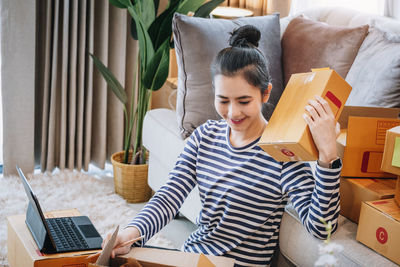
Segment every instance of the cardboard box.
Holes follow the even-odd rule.
[[[382,161],[386,135],[386,131],[391,128],[400,124],[400,120],[392,118],[370,117],[356,117],[350,116],[348,120],[348,125],[346,141],[346,146],[344,150],[343,165],[341,175],[347,177],[368,177],[395,178],[394,174],[381,172],[381,165]]]
[[[8,252],[7,254],[10,267],[27,267],[31,266],[40,267],[54,267],[77,266],[81,267],[88,266],[89,261],[94,263],[95,259],[87,259],[88,255],[98,252],[99,250],[51,254],[44,254],[40,252],[25,222],[25,214],[21,215],[16,215],[7,217],[7,248]],[[75,209],[72,210],[56,211],[45,213],[45,218],[50,218],[70,216],[78,216],[81,214]]]
[[[278,161],[312,161],[318,159],[318,152],[313,141],[309,128],[303,117],[303,113],[305,113],[305,107],[310,99],[314,99],[316,94],[328,101],[336,119],[338,119],[349,94],[351,90],[351,86],[333,70],[326,69],[324,70],[318,70],[308,73],[293,74],[290,79],[272,115],[258,144],[261,148]]]
[[[358,224],[360,213],[361,203],[365,201],[371,201],[390,198],[394,197],[396,183],[396,179],[371,179],[349,178],[343,178],[343,176],[340,180],[340,214],[354,222]]]
[[[208,255],[191,253],[165,249],[151,248],[144,248],[136,247],[131,249],[129,253],[115,257],[114,259],[110,257],[116,241],[119,229],[118,225],[101,251],[100,255],[96,255],[97,259],[95,263],[90,263],[89,267],[113,266],[140,267],[166,267],[171,266],[194,267],[206,267],[223,266],[229,267],[234,266],[235,259],[221,256],[212,256]],[[133,242],[134,240],[128,241]]]
[[[368,202],[363,202],[362,205],[357,234],[356,239],[367,246],[396,263],[400,265],[400,207],[396,206],[393,198],[391,199]]]
[[[157,267],[168,267],[172,266],[185,267],[229,267],[234,266],[235,259],[219,256],[214,256],[177,251],[149,248],[141,248],[137,247],[132,249],[128,254],[118,256],[114,259],[110,259],[110,267],[119,266],[126,263],[130,263],[130,266]],[[88,266],[97,266],[92,264]]]
[[[386,172],[398,175],[400,175],[400,126],[398,126],[387,130],[386,135],[386,139],[384,147],[383,157],[381,166],[381,170]]]
[[[348,127],[348,119],[350,116],[357,117],[370,117],[393,118],[399,118],[400,110],[400,108],[394,108],[372,107],[350,106],[345,106],[343,109],[338,121],[341,127],[341,129],[347,129]]]
[[[398,205],[399,207],[400,205],[400,175],[397,179],[395,193],[395,201]]]

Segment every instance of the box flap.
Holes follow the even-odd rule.
[[[388,216],[400,222],[400,207],[395,203],[394,198],[390,198],[390,199],[381,200],[377,201],[374,201],[364,202],[368,205],[378,210]]]
[[[204,254],[200,254],[199,259],[197,266],[198,267],[215,267],[215,266]]]
[[[399,118],[400,110],[400,108],[392,108],[372,107],[368,107],[348,106],[344,106],[344,107],[338,120],[342,129],[343,129],[347,128],[348,118],[349,116],[366,117],[371,117],[392,118]]]
[[[349,179],[345,179],[349,182],[358,185],[363,188],[378,195],[381,198],[389,197],[393,197],[396,184],[396,180],[394,179],[371,179],[355,178],[351,178]]]

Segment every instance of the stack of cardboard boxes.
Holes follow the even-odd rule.
[[[342,133],[345,137],[341,136],[338,140],[339,146],[343,146],[343,153],[342,158],[343,162],[341,183],[340,187],[341,203],[341,214],[357,224],[359,222],[360,212],[362,202],[393,198],[396,184],[395,175],[381,170],[381,165],[383,161],[386,133],[388,129],[400,124],[398,117],[400,109],[391,108],[351,107],[345,107],[344,111],[339,121],[344,129]]]
[[[400,192],[399,177],[397,177],[397,182],[393,182],[393,197],[381,200],[375,200],[362,202],[357,235],[356,239],[386,257],[400,265]],[[398,126],[386,131],[380,170],[389,174],[400,176],[400,126]],[[399,125],[399,120],[392,121]]]
[[[319,69],[311,72],[292,75],[290,80],[259,142],[260,147],[278,161],[313,161],[318,159],[318,153],[313,142],[310,131],[301,115],[306,112],[304,108],[315,95],[323,97],[329,104],[342,129],[337,141],[338,154],[342,159],[343,164],[340,189],[341,203],[341,214],[359,225],[356,239],[400,265],[400,198],[400,183],[398,178],[396,187],[396,175],[400,175],[400,122],[399,118],[400,109],[394,108],[356,107],[344,106],[352,88],[338,75],[333,70],[325,69]]]

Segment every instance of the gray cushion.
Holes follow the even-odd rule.
[[[382,31],[375,27],[371,27],[369,34],[365,39],[351,68],[346,78],[347,82],[353,87],[352,91],[345,105],[362,106],[400,107],[400,35],[391,34]],[[398,26],[400,29],[400,22]]]
[[[346,27],[329,25],[325,23],[313,20],[299,16],[293,19],[287,27],[282,39],[282,55],[284,84],[287,84],[292,74],[299,73],[308,72],[313,68],[320,68],[329,67],[337,72],[343,79],[349,71],[362,43],[368,32],[369,25],[365,25],[357,27]]]
[[[264,116],[268,119],[272,113],[273,109],[279,99],[283,89],[282,84],[281,50],[280,35],[279,14],[264,16],[245,18],[240,18],[235,20],[217,19],[210,19],[191,17],[179,14],[175,14],[173,22],[173,30],[178,69],[177,116],[182,138],[186,138],[195,128],[203,123],[208,119],[217,119],[218,115],[215,110],[214,105],[214,94],[212,88],[210,68],[212,61],[219,51],[228,46],[229,32],[242,25],[249,24],[255,25],[261,32],[261,39],[259,43],[259,49],[263,52],[267,59],[273,87],[269,103],[265,108]]]

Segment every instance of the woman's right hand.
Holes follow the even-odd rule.
[[[128,227],[118,233],[114,246],[114,247],[111,253],[111,258],[113,258],[117,255],[126,254],[130,251],[132,243],[121,247],[121,244],[123,244],[130,240],[140,237],[140,233],[138,229],[135,227]],[[112,233],[108,233],[106,238],[103,240],[102,245],[102,249],[110,239],[112,235]]]

